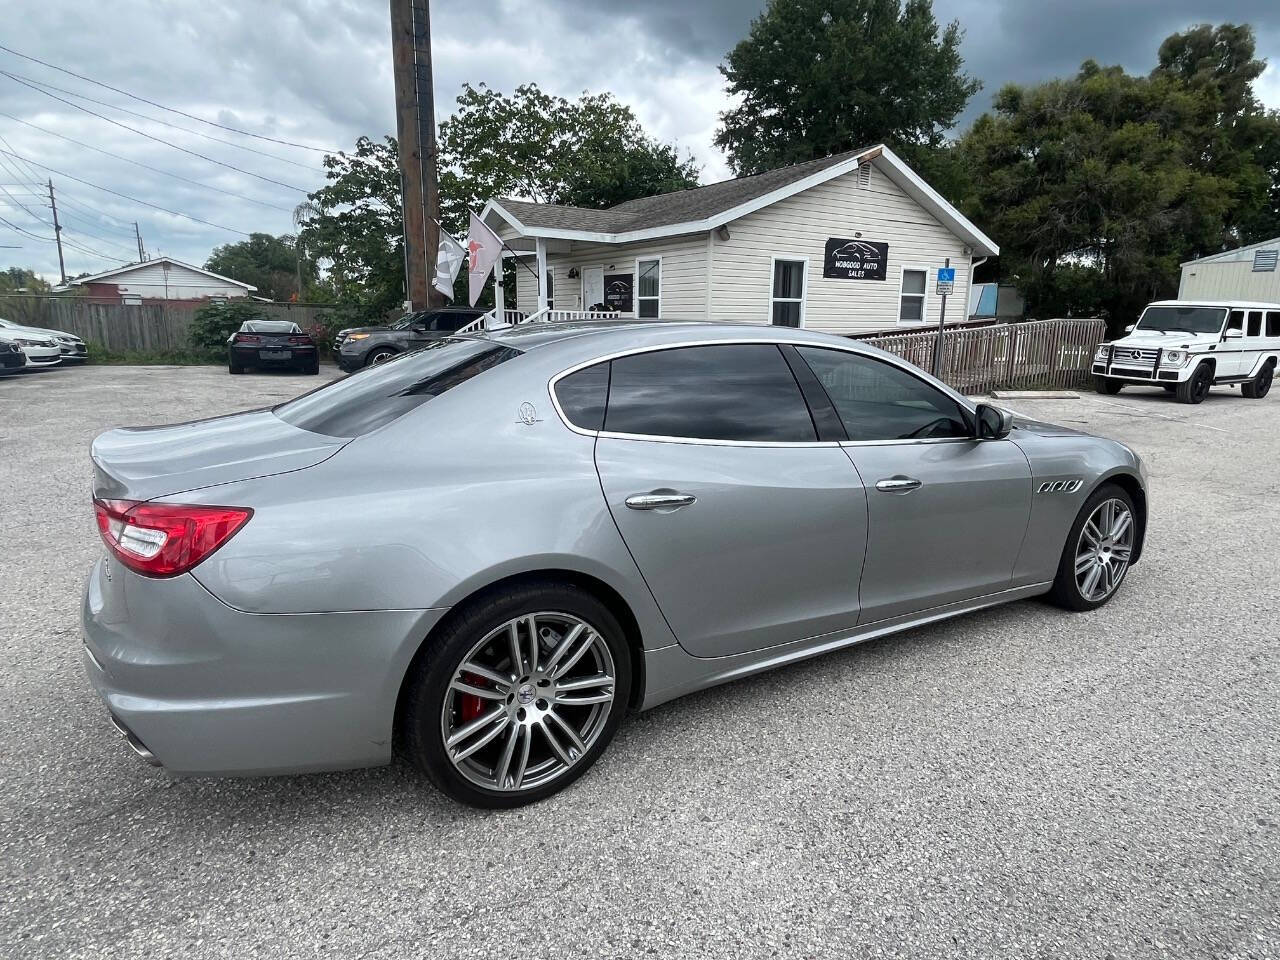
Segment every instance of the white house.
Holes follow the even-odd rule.
[[[1182,264],[1178,299],[1230,300],[1280,302],[1280,237],[1191,261]]]
[[[157,258],[127,265],[73,281],[68,286],[86,286],[91,297],[123,303],[140,303],[146,300],[198,300],[214,298],[244,298],[256,291],[256,287],[168,257]]]
[[[891,149],[881,145],[684,191],[630,201],[602,211],[505,199],[489,202],[481,216],[530,269],[517,266],[516,307],[530,314],[544,306],[576,311],[604,304],[628,316],[773,323],[840,333],[937,322],[940,303],[934,273],[949,260],[956,273],[947,319],[964,320],[973,265],[998,253],[997,245],[910,169]]]

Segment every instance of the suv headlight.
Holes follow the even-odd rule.
[[[367,338],[371,335],[368,333],[354,333],[346,336],[343,341],[344,345],[347,343],[362,340]]]
[[[1105,360],[1107,356],[1108,348],[1107,344],[1099,344],[1096,350],[1094,360]]]
[[[1162,354],[1161,361],[1161,366],[1183,366],[1187,361],[1189,356],[1187,352],[1182,350],[1167,350]]]

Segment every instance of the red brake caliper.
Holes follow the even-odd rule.
[[[480,717],[484,710],[484,699],[473,694],[460,694],[460,721],[465,724]],[[461,676],[464,681],[474,686],[487,688],[488,684],[484,678],[464,672]]]

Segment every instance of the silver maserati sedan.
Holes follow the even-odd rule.
[[[276,774],[387,763],[399,751],[451,797],[477,806],[510,807],[546,797],[581,776],[607,746],[628,707],[642,710],[695,690],[921,624],[1038,594],[1073,610],[1092,610],[1112,599],[1141,553],[1148,506],[1144,465],[1128,447],[969,401],[902,360],[853,341],[794,329],[727,324],[593,321],[530,324],[441,340],[271,408],[174,426],[111,430],[93,442],[94,507],[107,554],[92,571],[83,600],[84,665],[117,727],[140,756],[177,774]]]

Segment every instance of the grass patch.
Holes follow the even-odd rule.
[[[174,351],[112,351],[91,342],[88,346],[88,362],[92,364],[107,365],[221,365],[226,362],[225,355],[209,351],[188,350]]]

